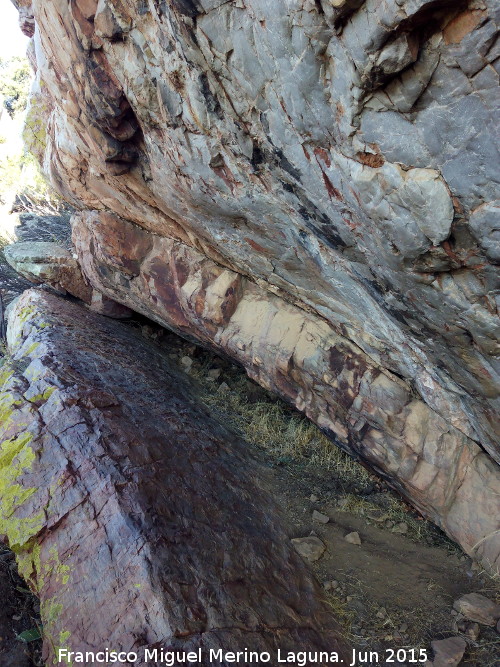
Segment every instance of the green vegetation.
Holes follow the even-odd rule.
[[[17,56],[8,60],[0,59],[0,94],[3,98],[3,105],[12,118],[26,109],[28,100],[30,84],[32,79],[32,72],[28,60],[22,57]]]
[[[30,152],[20,151],[0,160],[0,203],[7,203],[10,198],[19,202],[22,209],[29,209],[40,214],[55,214],[61,202],[60,197],[54,192],[45,179],[35,158]]]
[[[0,60],[0,98],[8,114],[2,121],[0,136],[0,203],[16,210],[31,210],[42,215],[56,213],[61,201],[48,184],[41,171],[39,164],[43,159],[46,143],[46,134],[45,123],[47,112],[44,106],[43,95],[39,93],[33,97],[28,105],[31,83],[33,77],[29,63],[25,58],[16,57],[9,60]]]

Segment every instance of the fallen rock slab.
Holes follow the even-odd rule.
[[[478,593],[471,593],[463,596],[454,602],[453,607],[458,612],[468,619],[487,626],[495,626],[500,616],[500,606],[488,598]]]
[[[22,576],[40,597],[46,662],[51,665],[62,651],[91,651],[108,647],[138,653],[137,665],[146,664],[145,649],[164,647],[181,651],[200,650],[207,665],[209,649],[270,651],[283,650],[332,650],[347,658],[334,619],[323,600],[321,591],[280,525],[280,511],[265,488],[267,473],[250,457],[247,446],[208,415],[207,409],[196,403],[195,392],[170,366],[167,359],[132,328],[97,315],[73,303],[38,290],[26,291],[10,311],[8,332],[9,354],[0,371],[0,529],[16,554]]]
[[[133,315],[133,311],[127,307],[92,288],[83,275],[79,263],[70,251],[55,242],[17,242],[6,247],[4,252],[7,262],[17,273],[31,282],[39,284],[46,283],[65,294],[66,292],[81,300],[90,307],[93,311],[114,319],[127,319]]]
[[[434,653],[433,667],[457,667],[463,658],[467,644],[465,640],[459,637],[452,637],[447,639],[431,641],[431,645]]]
[[[91,302],[93,289],[84,278],[79,264],[70,251],[56,243],[37,241],[27,241],[12,244],[6,247],[4,252],[7,262],[21,275],[32,282],[40,284],[46,283],[62,291],[66,291],[87,303]]]

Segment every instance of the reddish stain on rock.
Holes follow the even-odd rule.
[[[328,193],[330,198],[335,198],[341,200],[342,196],[338,189],[335,188],[326,173],[323,172],[323,179]]]
[[[318,147],[314,149],[314,152],[317,158],[319,158],[325,163],[327,167],[331,167],[331,158],[327,150],[326,150],[322,148]]]
[[[378,168],[384,165],[385,160],[382,155],[365,152],[358,152],[357,155],[358,160],[367,166],[374,168]]]
[[[444,39],[446,44],[456,44],[461,42],[464,37],[477,27],[485,16],[486,12],[484,10],[477,9],[473,10],[467,10],[460,14],[447,24],[443,32]]]
[[[268,250],[249,237],[245,237],[244,240],[255,250],[259,252],[264,254],[268,254]]]

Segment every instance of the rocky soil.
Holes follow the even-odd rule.
[[[41,655],[41,641],[36,639],[40,634],[41,628],[39,603],[17,572],[17,566],[13,552],[0,544],[0,598],[2,602],[0,609],[0,666],[5,667],[40,667],[44,664]],[[17,639],[19,636],[26,637],[29,641]]]

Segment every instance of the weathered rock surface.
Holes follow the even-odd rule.
[[[454,609],[460,613],[466,618],[488,626],[494,626],[500,617],[500,606],[488,598],[478,593],[471,593],[463,596],[454,602]]]
[[[460,637],[451,637],[446,639],[433,641],[431,645],[434,652],[434,659],[432,663],[433,667],[457,667],[461,661],[465,652],[467,645],[466,641]]]
[[[59,190],[83,212],[74,222],[74,235],[84,273],[96,289],[170,327],[222,349],[245,365],[253,377],[289,398],[351,451],[379,470],[471,553],[492,567],[499,557],[499,445],[498,314],[495,290],[498,284],[498,152],[494,130],[498,103],[498,5],[495,0],[437,0],[275,1],[172,0],[168,2],[133,2],[126,0],[15,0],[22,8],[22,24],[28,35],[34,19],[37,84],[28,118],[27,139]]]
[[[48,665],[59,647],[74,650],[97,650],[106,647],[138,652],[160,646],[183,650],[203,648],[206,662],[209,648],[268,650],[342,649],[334,621],[312,577],[280,527],[280,511],[266,491],[266,474],[252,459],[245,444],[214,421],[192,398],[193,392],[155,349],[129,328],[42,291],[30,290],[23,294],[10,312],[8,337],[11,359],[1,370],[0,427],[0,529],[16,552],[22,574],[40,596]]]
[[[34,283],[49,283],[64,293],[68,292],[89,304],[92,296],[92,289],[85,280],[82,274],[78,263],[69,250],[56,243],[46,242],[22,242],[7,246],[4,251],[7,262],[19,273]]]
[[[303,411],[354,456],[360,457],[392,481],[423,512],[439,524],[472,555],[494,569],[500,566],[500,535],[498,528],[500,505],[500,478],[498,466],[462,428],[463,422],[452,424],[415,395],[408,383],[375,362],[344,335],[339,334],[322,318],[270,293],[262,286],[216,263],[184,243],[155,235],[110,214],[94,213],[80,214],[73,222],[73,239],[85,274],[98,290],[186,336],[195,334],[204,343],[231,356],[244,366],[255,381],[278,393]]]

